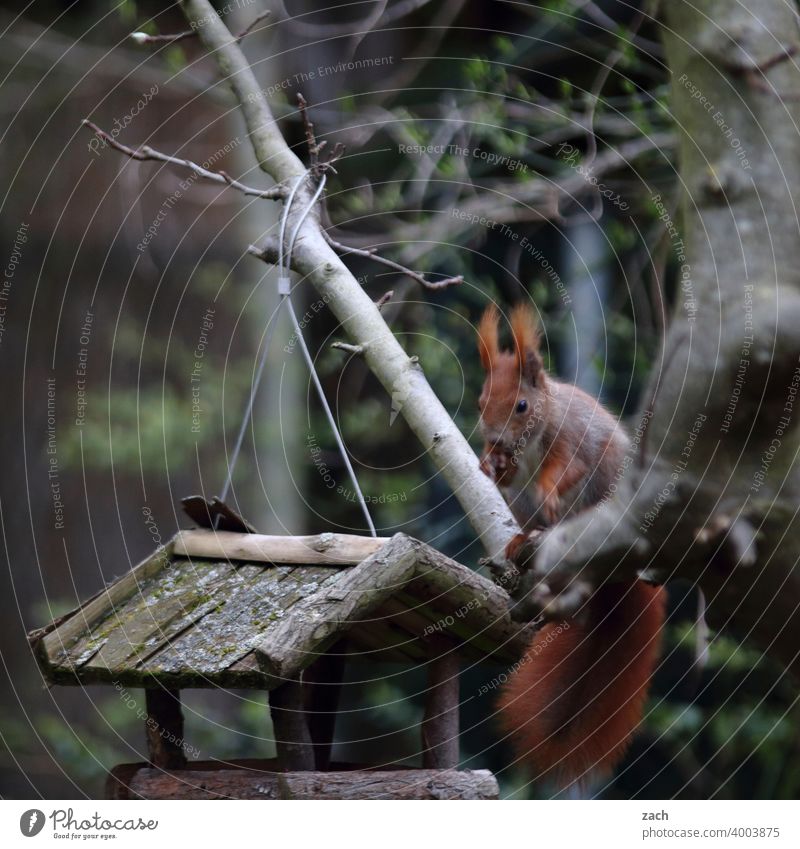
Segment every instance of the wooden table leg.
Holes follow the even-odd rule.
[[[429,769],[457,769],[459,758],[459,658],[453,642],[437,634],[429,642],[429,654],[425,711],[421,729],[423,752],[423,767]]]
[[[183,768],[186,764],[186,758],[183,751],[184,724],[181,706],[179,690],[159,687],[145,689],[145,697],[147,714],[146,727],[149,761],[156,767],[168,770]]]

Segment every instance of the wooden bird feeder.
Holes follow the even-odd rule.
[[[202,528],[179,532],[167,545],[71,613],[29,636],[46,681],[59,685],[110,684],[145,688],[149,763],[119,765],[111,771],[105,790],[108,798],[184,799],[215,798],[337,798],[492,799],[498,796],[497,780],[488,770],[459,770],[459,663],[514,663],[530,639],[529,628],[510,620],[507,594],[486,578],[403,533],[386,539],[334,534],[311,536],[273,536]],[[422,769],[331,766],[330,758],[343,664],[364,660],[426,665],[426,705],[421,727]],[[179,690],[190,687],[249,688],[268,691],[277,753],[276,760],[186,762]]]

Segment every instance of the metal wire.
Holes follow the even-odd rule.
[[[262,377],[275,328],[277,324],[276,319],[284,300],[282,297],[275,311],[271,317],[268,326],[264,346],[243,418],[232,453],[225,482],[220,497],[220,501],[225,501],[232,483],[233,473],[239,457],[248,425],[250,421],[258,388]]]
[[[225,501],[231,486],[234,472],[252,414],[256,397],[266,363],[272,339],[277,323],[277,318],[286,296],[280,296],[278,304],[269,322],[262,354],[253,383],[235,444],[231,454],[225,482],[220,497],[220,501]],[[297,179],[291,191],[283,208],[280,225],[279,275],[283,274],[283,247],[286,224],[291,205],[298,189],[308,172],[306,172]],[[219,515],[215,523],[215,528],[219,520]]]
[[[231,458],[224,487],[220,499],[224,502],[231,487],[235,467],[239,457],[267,359],[270,346],[276,325],[276,320],[284,301],[286,301],[293,328],[327,419],[335,438],[341,456],[349,475],[371,535],[376,538],[377,533],[345,445],[324,392],[290,298],[287,294],[280,293],[278,305],[269,322],[262,354]],[[297,191],[309,172],[306,172],[297,179],[285,203],[280,222],[278,275],[280,279],[289,274],[293,249],[300,229],[322,194],[326,181],[326,175],[322,175],[316,191],[304,209],[292,233],[287,250],[284,256],[284,243],[288,216]]]
[[[372,536],[376,537],[377,533],[356,475],[349,458],[347,450],[329,405],[309,351],[306,344],[290,297],[286,296],[286,301],[294,329],[313,382],[338,446],[339,451],[347,470],[364,516]],[[321,195],[327,178],[323,173],[317,190],[298,221],[293,232],[288,246],[287,273],[289,268],[296,238],[305,219]]]

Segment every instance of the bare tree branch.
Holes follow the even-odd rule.
[[[255,30],[256,26],[263,21],[267,20],[272,14],[270,10],[265,10],[258,14],[249,25],[248,25],[235,37],[238,44],[248,35]]]
[[[326,160],[320,161],[319,154],[327,144],[327,141],[317,142],[313,124],[310,119],[307,108],[307,103],[301,92],[297,94],[298,105],[305,133],[311,166],[310,170],[313,175],[317,177],[329,170],[337,173],[332,164],[345,153],[345,146],[337,142]]]
[[[197,33],[193,30],[187,30],[176,33],[166,34],[151,34],[141,31],[132,32],[129,37],[136,45],[155,44],[172,44],[187,39],[195,37]]]
[[[346,255],[351,254],[363,257],[396,270],[430,290],[439,290],[463,283],[464,279],[462,275],[451,277],[436,281],[429,281],[420,273],[406,267],[401,264],[378,255],[375,249],[362,249],[347,246],[333,239],[327,232],[323,230],[323,235],[328,243],[338,252]]]
[[[342,350],[356,356],[364,355],[364,346],[360,345],[354,345],[347,343],[337,341],[332,343],[330,347],[334,349]]]
[[[246,195],[258,197],[263,199],[278,200],[284,198],[286,194],[285,186],[280,185],[264,190],[247,186],[234,179],[224,171],[213,172],[192,161],[171,156],[160,152],[148,146],[143,146],[135,149],[121,143],[88,119],[84,119],[82,123],[90,129],[105,143],[114,149],[132,159],[140,161],[159,161],[179,166],[187,169],[206,180],[231,187]]]
[[[382,318],[377,307],[327,242],[322,232],[318,208],[302,219],[292,264],[313,283],[355,344],[365,345],[364,360],[387,390],[456,496],[487,552],[499,556],[519,527],[499,492],[479,468],[478,459],[425,379],[421,365],[406,354]],[[312,205],[315,182],[306,177],[308,171],[286,143],[273,117],[263,91],[236,41],[207,0],[182,0],[181,5],[189,21],[204,20],[198,36],[216,60],[222,76],[230,85],[240,105],[254,151],[261,167],[279,183],[297,187],[294,204],[288,214],[290,228]]]
[[[557,180],[541,177],[524,182],[499,180],[475,186],[477,192],[470,196],[453,201],[450,208],[422,223],[410,223],[397,216],[391,219],[382,234],[348,233],[341,236],[346,242],[365,247],[380,240],[409,245],[403,249],[403,262],[416,261],[440,244],[452,244],[463,232],[474,232],[481,219],[503,224],[555,221],[563,221],[560,206],[562,200],[572,201],[594,191],[593,183],[576,169]],[[633,167],[639,158],[654,152],[663,153],[676,145],[678,139],[671,133],[655,133],[649,136],[631,140],[598,155],[591,168],[591,175],[597,179],[625,167]]]
[[[387,303],[391,300],[394,294],[394,290],[389,290],[380,297],[375,303],[378,309],[380,309]]]
[[[137,44],[141,45],[148,44],[162,43],[170,44],[174,43],[197,36],[197,28],[192,29],[172,34],[157,34],[153,35],[140,31],[131,33],[129,37]],[[236,36],[236,41],[240,42],[249,34],[253,31],[257,24],[271,16],[271,11],[267,10],[258,14],[251,23]]]

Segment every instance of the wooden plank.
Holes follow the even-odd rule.
[[[223,593],[240,578],[237,570],[227,562],[179,560],[166,570],[160,581],[151,580],[139,596],[130,599],[125,606],[111,615],[108,622],[99,623],[96,630],[106,629],[106,638],[98,653],[87,662],[93,667],[105,667],[112,670],[128,665],[134,666],[142,662],[174,634],[198,620],[218,603],[217,593]]]
[[[486,647],[486,654],[492,653],[491,646],[508,657],[519,658],[533,637],[535,629],[531,624],[513,621],[510,615],[508,594],[490,580],[460,564],[427,545],[420,544],[418,565],[415,577],[405,588],[405,592],[436,612],[443,611],[436,622],[444,632],[451,631]]]
[[[164,569],[168,564],[172,555],[173,540],[165,546],[156,551],[140,563],[129,573],[75,611],[74,615],[44,637],[41,643],[42,656],[51,664],[57,664],[60,657],[65,657],[70,648],[112,610],[129,598],[151,577]]]
[[[297,603],[263,638],[255,647],[263,671],[277,679],[290,679],[309,664],[347,629],[377,608],[383,601],[405,585],[414,574],[420,543],[402,534],[398,534],[388,543],[354,569],[344,571],[313,595]]]
[[[397,625],[386,621],[373,620],[353,625],[347,633],[348,640],[352,637],[354,649],[352,660],[359,662],[381,662],[402,660],[407,663],[416,664],[425,660],[427,656],[424,643]]]
[[[280,569],[289,569],[289,572],[278,589],[280,594],[280,608],[276,619],[282,618],[291,607],[301,600],[315,593],[325,584],[335,579],[340,571],[338,567],[322,566],[299,566],[295,567],[276,567]]]
[[[373,554],[390,539],[353,535],[326,533],[308,536],[283,536],[250,534],[197,529],[179,532],[174,541],[174,551],[176,555],[259,562],[290,564],[343,566],[357,564]]]
[[[155,659],[163,660],[177,645],[200,634],[225,656],[225,667],[247,652],[246,646],[239,647],[235,642],[225,643],[223,634],[212,625],[220,622],[221,611],[230,610],[233,619],[233,609],[237,601],[254,584],[276,584],[281,579],[276,570],[259,565],[242,564],[233,568],[224,581],[216,585],[200,604],[169,626],[151,648],[149,652],[138,659],[138,669],[149,670],[157,667],[163,669]],[[202,668],[190,662],[183,668]]]
[[[271,585],[277,586],[279,582],[277,573],[273,569],[247,564],[238,573],[238,578],[229,585],[224,593],[213,596],[201,611],[202,616],[186,622],[186,626],[170,635],[138,665],[140,670],[156,675],[167,674],[180,674],[187,670],[195,669],[205,674],[215,669],[226,669],[250,651],[253,642],[268,625],[272,616],[278,615],[272,595],[267,588]],[[242,622],[242,628],[238,627],[238,620],[250,612]]]
[[[436,635],[430,639],[424,716],[421,726],[423,753],[423,767],[429,769],[455,769],[459,765],[459,660],[453,641],[444,635]]]
[[[408,634],[410,639],[416,639],[422,646],[422,640],[426,638],[430,632],[429,628],[431,621],[419,609],[419,603],[411,597],[398,592],[388,599],[375,614],[376,619],[385,619],[391,622],[394,627],[401,629]]]
[[[213,607],[189,629],[171,639],[141,665],[141,669],[155,674],[180,672],[196,668],[209,676],[228,668],[251,651],[254,646],[280,626],[287,613],[285,606],[295,599],[300,599],[318,592],[338,577],[340,571],[327,567],[310,567],[294,569],[290,574],[280,575],[276,569],[249,565],[243,568],[254,571],[249,580],[233,585],[224,595],[215,596]]]
[[[358,770],[342,772],[324,772],[310,771],[289,773],[259,772],[249,769],[190,769],[165,772],[147,767],[136,768],[132,765],[116,767],[113,773],[114,783],[110,790],[114,798],[175,800],[180,799],[277,799],[323,799],[342,800],[375,799],[458,800],[494,800],[499,798],[498,783],[489,770]]]
[[[226,671],[231,674],[240,674],[245,675],[250,674],[262,676],[262,675],[255,651],[251,649],[241,658],[235,661],[228,667]]]

